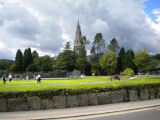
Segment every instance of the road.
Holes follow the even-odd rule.
[[[160,99],[156,99],[154,100],[140,101],[123,103],[113,104],[99,105],[95,106],[91,106],[72,108],[58,109],[48,110],[30,111],[10,112],[0,112],[0,120],[32,120],[38,120],[36,119],[43,120],[51,119],[55,120],[59,119],[60,120],[68,120],[66,119],[73,120],[83,119],[85,120],[89,119],[90,120],[115,120],[128,120],[129,117],[130,118],[133,118],[137,116],[137,119],[133,119],[133,120],[142,120],[144,120],[140,118],[144,117],[145,120],[160,120]],[[156,119],[151,119],[151,118],[155,118]],[[146,115],[146,119],[145,117]]]
[[[63,119],[58,119],[61,120],[160,120],[160,107],[150,107],[152,108],[148,108],[137,110],[132,110],[125,112],[111,113],[105,114],[95,115],[80,117],[75,117]],[[52,118],[51,120],[53,120]]]

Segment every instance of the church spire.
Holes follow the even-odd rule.
[[[77,53],[79,53],[79,50],[81,46],[81,41],[82,37],[81,30],[79,22],[79,21],[78,19],[77,27],[76,34],[74,42],[74,51]]]

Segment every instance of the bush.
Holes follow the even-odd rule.
[[[124,75],[130,76],[134,76],[134,71],[130,68],[126,68],[128,69],[125,69],[123,73],[124,73]]]

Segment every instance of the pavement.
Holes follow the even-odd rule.
[[[0,115],[0,120],[33,120],[37,119],[39,120],[50,119],[59,119],[70,118],[74,118],[78,117],[95,115],[104,114],[115,113],[119,112],[123,112],[133,110],[137,110],[147,108],[155,107],[159,107],[160,105],[160,99],[156,99],[154,100],[138,101],[134,102],[130,102],[114,104],[110,104],[93,106],[81,107],[73,108],[57,109],[49,110],[31,111],[12,112],[1,112]]]

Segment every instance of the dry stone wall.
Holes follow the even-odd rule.
[[[96,93],[84,94],[80,95],[58,96],[53,96],[49,98],[41,98],[37,96],[29,97],[9,98],[0,98],[0,112],[16,111],[20,111],[39,110],[55,109],[68,108],[76,107],[87,106],[97,105],[108,104],[117,103],[135,101],[144,100],[155,99],[160,98],[160,88],[144,88],[140,90],[132,89],[128,90],[124,89],[113,91],[104,92]]]

